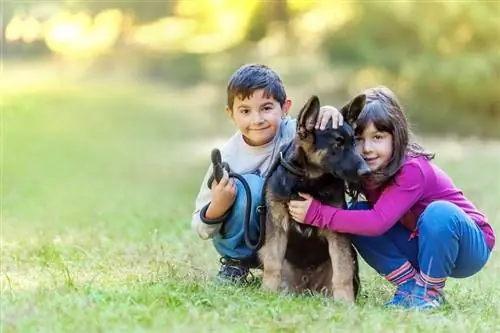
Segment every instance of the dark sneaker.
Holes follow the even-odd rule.
[[[250,273],[250,269],[239,260],[221,257],[220,259],[221,267],[217,275],[217,277],[220,281],[234,283],[248,283],[247,279]]]

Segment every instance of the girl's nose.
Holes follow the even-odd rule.
[[[373,151],[373,147],[370,141],[371,140],[365,140],[363,141],[363,145],[362,147],[363,153],[369,153]]]

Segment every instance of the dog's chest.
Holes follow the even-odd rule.
[[[300,192],[310,194],[310,195],[323,203],[337,207],[342,207],[345,201],[344,192],[344,183],[341,181],[327,175],[317,179],[300,181],[296,185],[293,189],[290,195],[290,200],[305,200],[297,194]]]
[[[326,238],[319,235],[319,229],[315,227],[301,225],[292,221],[288,235],[288,242],[285,256],[288,261],[296,267],[305,269],[306,268],[317,267],[329,258],[328,245]]]
[[[305,238],[313,238],[318,237],[318,228],[308,225],[300,223],[290,218],[290,232],[293,232],[299,235],[300,237]]]

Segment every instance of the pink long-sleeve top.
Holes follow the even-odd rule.
[[[438,167],[424,157],[408,157],[395,178],[395,182],[389,185],[382,191],[375,189],[366,189],[365,193],[369,202],[373,203],[373,208],[369,210],[344,210],[321,204],[318,200],[313,200],[305,217],[305,222],[321,228],[328,228],[339,232],[369,236],[375,236],[384,234],[396,223],[400,222],[412,231],[416,231],[417,221],[420,215],[429,204],[437,200],[442,200],[450,202],[461,208],[479,227],[482,231],[489,249],[493,249],[495,242],[495,234],[485,215],[478,210],[473,203],[466,198],[461,190],[456,187],[448,175]]]

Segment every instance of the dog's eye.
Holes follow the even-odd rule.
[[[344,139],[340,137],[338,139],[337,137],[334,143],[334,147],[337,148],[342,148],[344,145]]]

